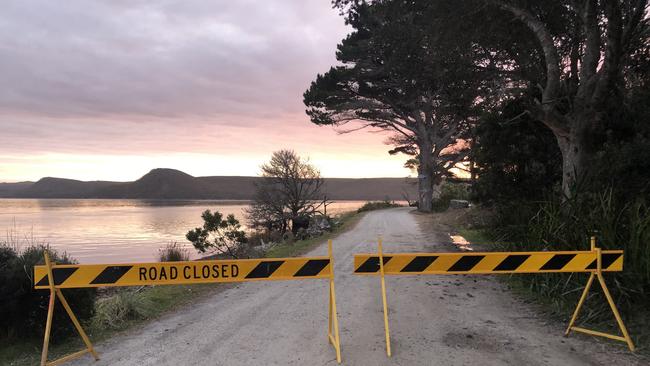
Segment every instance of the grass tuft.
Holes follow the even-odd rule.
[[[190,259],[190,254],[189,250],[177,242],[169,242],[164,248],[160,248],[158,256],[159,262],[166,262],[189,261]]]

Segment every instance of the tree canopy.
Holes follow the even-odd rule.
[[[471,42],[459,42],[450,35],[434,26],[431,19],[423,16],[428,7],[426,2],[393,1],[358,5],[347,19],[355,30],[338,45],[337,58],[342,64],[317,77],[303,96],[311,122],[320,125],[341,126],[352,122],[353,126],[342,132],[349,132],[367,128],[386,131],[392,135],[386,141],[394,146],[390,153],[403,153],[413,157],[407,163],[418,168],[420,191],[419,204],[421,210],[431,211],[432,185],[440,182],[441,177],[450,175],[450,169],[467,158],[467,149],[458,141],[469,138],[470,127],[475,120],[479,91],[484,85],[480,75],[484,68],[476,64],[473,56],[475,51]]]
[[[278,230],[283,233],[290,227],[294,233],[301,227],[305,225],[304,221],[314,215],[324,203],[323,181],[318,170],[306,160],[302,158],[292,150],[280,150],[273,153],[270,161],[261,167],[261,174],[264,180],[256,186],[256,191],[253,202],[247,212],[248,218],[253,227],[262,227],[272,230]]]
[[[589,173],[595,157],[619,132],[630,126],[620,116],[628,106],[627,101],[631,88],[638,84],[644,65],[647,71],[649,29],[647,7],[647,0],[570,0],[541,2],[532,0],[469,0],[463,1],[439,0],[416,2],[401,0],[379,0],[373,1],[337,0],[333,4],[340,9],[352,26],[364,16],[367,7],[382,9],[390,8],[401,14],[409,7],[417,10],[408,14],[430,24],[426,28],[429,36],[446,35],[447,44],[471,45],[473,52],[466,55],[473,60],[452,53],[453,58],[461,64],[482,68],[483,83],[479,89],[484,108],[499,109],[501,104],[513,99],[523,100],[526,107],[524,113],[539,121],[551,131],[562,154],[562,190],[568,197],[572,185]],[[456,78],[466,76],[464,72],[456,73]]]

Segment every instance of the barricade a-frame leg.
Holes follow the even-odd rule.
[[[389,323],[388,318],[388,312],[386,290],[385,280],[384,263],[383,256],[382,239],[380,236],[378,239],[378,258],[380,270],[381,284],[382,300],[384,320],[386,348],[387,356],[390,357],[392,356],[390,335]]]
[[[336,304],[336,299],[334,279],[334,265],[332,245],[332,240],[328,240],[328,251],[330,266],[329,291],[329,301],[328,324],[328,341],[332,344],[336,352],[337,363],[341,363],[340,339],[337,309]],[[333,329],[335,333],[331,333]]]
[[[591,273],[565,333],[566,337],[573,331],[595,336],[603,337],[624,342],[628,345],[630,351],[634,351],[635,347],[631,338],[609,291],[602,273],[602,256],[601,249],[596,247],[595,237],[591,237],[591,250],[596,252],[597,256],[597,267],[595,271]],[[591,286],[592,286],[594,278],[597,278],[600,285],[617,322],[619,328],[623,336],[615,335],[574,326],[574,324],[586,299]]]
[[[75,359],[87,353],[91,354],[96,360],[100,360],[93,346],[78,320],[70,307],[61,290],[55,287],[52,269],[52,264],[46,250],[44,254],[45,264],[48,269],[48,280],[50,291],[50,295],[44,340],[40,366],[49,366],[58,365],[67,361]],[[50,362],[48,362],[48,357],[49,343],[56,300],[58,298],[66,311],[87,348],[85,349]]]

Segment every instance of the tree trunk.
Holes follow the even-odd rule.
[[[587,170],[587,163],[589,158],[590,144],[589,134],[593,132],[589,130],[600,122],[591,114],[587,115],[585,114],[572,121],[571,129],[566,133],[558,133],[558,131],[553,130],[562,156],[562,192],[565,198],[572,197],[575,186],[579,180],[583,177]]]
[[[433,180],[433,191],[432,196],[433,200],[437,200],[441,198],[442,192],[443,180],[439,177],[435,177],[437,178]]]
[[[418,211],[423,212],[432,212],[433,188],[433,169],[431,153],[432,147],[428,144],[424,143],[419,145],[420,152],[418,170]]]
[[[418,211],[423,212],[432,212],[433,188],[433,183],[430,175],[422,171],[422,169],[418,169],[418,188],[419,192],[418,205]]]

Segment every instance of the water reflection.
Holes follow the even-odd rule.
[[[224,214],[235,214],[240,221],[244,221],[243,211],[248,205],[248,201],[165,200],[50,199],[0,199],[0,235],[5,230],[14,230],[22,237],[31,235],[37,243],[49,243],[52,247],[67,252],[82,263],[149,261],[156,260],[158,249],[175,240],[190,249],[193,258],[199,257],[184,237],[187,231],[202,224],[200,216],[205,209],[217,210]],[[363,201],[340,201],[328,205],[328,213],[332,215],[341,212],[354,210],[362,205]]]

